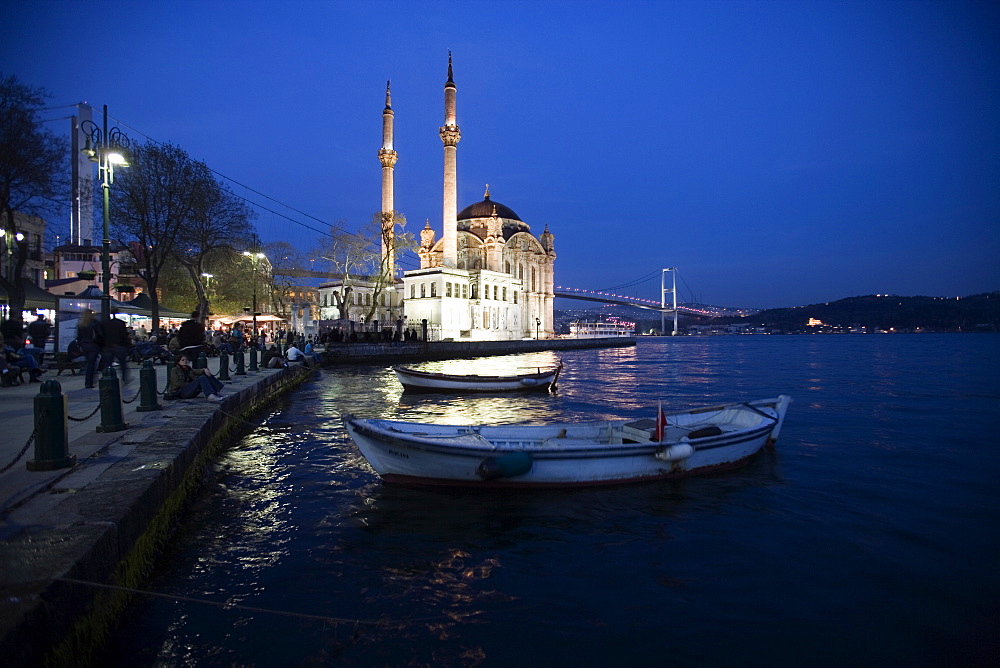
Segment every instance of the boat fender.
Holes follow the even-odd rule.
[[[533,463],[533,459],[530,453],[522,451],[514,451],[502,455],[488,457],[481,462],[476,471],[477,475],[484,480],[493,480],[521,475],[530,471]]]
[[[666,447],[657,451],[654,456],[661,461],[673,462],[688,458],[694,453],[694,449],[690,444],[684,443],[680,443]]]

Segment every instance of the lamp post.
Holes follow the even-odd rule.
[[[257,342],[257,286],[256,279],[257,265],[260,260],[266,257],[264,253],[260,252],[253,253],[245,250],[242,254],[251,258],[253,268],[252,291],[252,329],[254,350],[256,350]]]
[[[539,338],[540,318],[536,318],[536,340],[540,339]]]
[[[128,137],[117,128],[108,129],[108,114],[107,105],[103,106],[103,129],[88,119],[80,124],[80,130],[87,135],[85,146],[81,151],[93,162],[98,163],[101,178],[103,195],[102,290],[102,316],[105,320],[110,317],[110,264],[109,197],[110,186],[113,182],[115,166],[128,167],[129,163],[125,156],[125,150],[131,145]]]
[[[0,238],[2,238],[4,243],[4,276],[9,281],[13,281],[12,260],[12,248],[11,237],[14,237],[18,243],[24,241],[24,234],[20,232],[14,233],[0,227]]]

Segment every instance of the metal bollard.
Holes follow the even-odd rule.
[[[194,368],[197,369],[206,369],[208,365],[207,355],[203,350],[195,361]]]
[[[156,372],[153,360],[146,360],[143,363],[139,373],[140,381],[140,405],[135,409],[139,412],[144,412],[162,409],[162,405],[158,401]]]
[[[228,353],[223,349],[219,354],[219,368],[216,377],[221,381],[230,381],[229,366],[229,358]]]
[[[120,431],[128,428],[128,424],[123,421],[123,417],[120,386],[118,378],[113,368],[109,366],[105,369],[99,382],[99,390],[101,417],[101,423],[95,430],[100,433],[104,433]]]
[[[38,395],[34,398],[34,414],[37,427],[35,435],[34,450],[35,458],[26,462],[26,468],[30,471],[46,471],[70,467],[76,464],[76,455],[68,454],[68,439],[67,396],[62,392],[60,382],[48,379],[41,384]]]
[[[240,376],[247,375],[244,365],[244,354],[242,349],[236,352],[234,356],[236,367],[235,375]]]
[[[252,346],[249,348],[250,360],[248,370],[251,371],[259,371],[257,353],[256,347]]]

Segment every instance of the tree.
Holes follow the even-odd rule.
[[[373,214],[369,223],[356,233],[344,232],[340,224],[331,227],[331,235],[320,240],[317,256],[331,263],[334,275],[342,280],[342,290],[332,292],[341,319],[348,319],[350,315],[351,296],[357,284],[364,283],[372,288],[372,298],[370,307],[364,315],[365,320],[370,322],[374,317],[381,294],[394,288],[393,260],[406,250],[415,248],[416,244],[412,234],[405,232],[406,219],[402,213],[393,210],[391,218],[380,212]],[[383,244],[392,251],[391,257],[382,253]]]
[[[209,313],[209,302],[203,277],[210,265],[226,257],[236,257],[244,248],[260,246],[253,225],[256,215],[245,203],[212,177],[203,184],[190,217],[181,225],[179,233],[184,242],[175,246],[175,258],[186,269],[198,299],[197,310],[203,322]]]
[[[42,216],[58,204],[65,204],[68,181],[66,170],[68,147],[67,141],[42,128],[39,113],[43,110],[47,92],[41,88],[34,88],[22,83],[13,75],[6,77],[0,75],[0,224],[7,232],[6,243],[12,244],[9,257],[13,264],[6,275],[0,275],[0,286],[6,290],[10,309],[10,319],[23,326],[22,313],[25,301],[25,284],[22,275],[29,252],[28,238],[18,239],[18,214]]]
[[[264,247],[264,252],[270,263],[273,280],[272,301],[273,311],[278,314],[287,315],[286,303],[290,303],[290,294],[296,287],[295,277],[290,274],[291,270],[303,268],[305,264],[303,255],[293,246],[287,242],[280,241],[267,243]]]
[[[213,176],[204,163],[192,160],[185,151],[173,145],[148,143],[134,148],[130,168],[120,172],[111,191],[112,224],[120,237],[137,240],[141,252],[137,258],[138,273],[146,282],[152,305],[153,329],[159,327],[159,302],[157,290],[163,269],[169,258],[177,258],[181,251],[180,244],[187,242],[182,233],[195,225],[195,218],[205,215],[206,202],[211,201],[210,193],[217,185]]]

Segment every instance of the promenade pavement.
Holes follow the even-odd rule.
[[[166,402],[159,396],[160,410],[141,411],[139,367],[130,367],[130,382],[122,386],[122,420],[129,428],[104,434],[96,430],[101,425],[100,390],[84,388],[84,376],[49,370],[40,379],[58,381],[67,401],[68,420],[68,451],[77,461],[70,467],[48,471],[28,471],[27,462],[35,459],[34,443],[25,449],[35,427],[34,403],[43,384],[34,383],[0,389],[0,656],[11,665],[34,665],[47,661],[61,662],[49,654],[94,605],[97,588],[78,580],[115,585],[124,571],[117,570],[177,491],[211,439],[243,419],[241,415],[293,388],[310,375],[311,369],[297,365],[281,370],[260,370],[226,380],[221,403],[207,402],[204,397]],[[156,365],[156,390],[162,391],[167,381],[168,366]],[[209,359],[209,369],[218,376],[219,359]],[[75,585],[65,577],[78,579]]]
[[[84,388],[85,377],[82,371],[73,376],[68,370],[57,375],[56,370],[49,370],[40,377],[41,381],[56,380],[67,398],[69,454],[77,456],[77,466],[49,471],[29,471],[25,463],[35,458],[34,441],[11,468],[0,474],[0,541],[13,527],[9,520],[27,505],[32,498],[44,492],[72,489],[84,482],[81,469],[87,469],[85,476],[92,479],[117,458],[104,456],[105,467],[95,466],[87,460],[111,447],[122,455],[146,437],[148,433],[196,404],[207,403],[203,396],[188,400],[165,401],[159,395],[160,410],[139,412],[139,365],[130,363],[128,383],[121,383],[122,412],[123,420],[130,428],[118,432],[98,433],[97,428],[101,423],[99,382],[95,378],[95,388]],[[25,383],[18,386],[0,388],[0,469],[8,466],[25,447],[35,428],[34,404],[42,383]],[[231,394],[255,383],[263,376],[276,371],[262,370],[242,376],[231,375],[222,394]],[[158,393],[164,390],[170,365],[157,364],[155,368]],[[209,369],[218,376],[218,357],[209,360]]]

